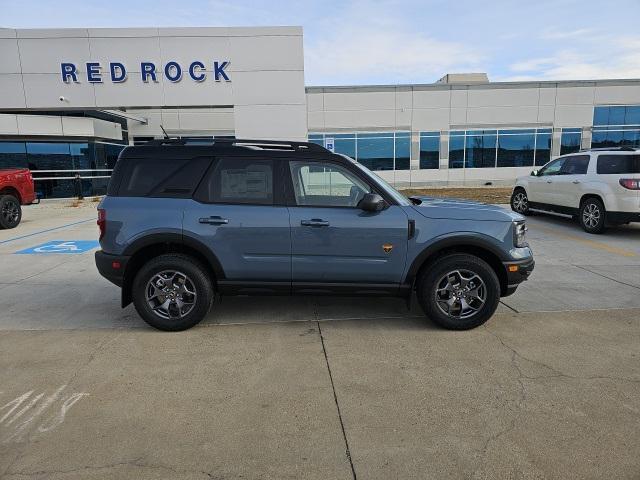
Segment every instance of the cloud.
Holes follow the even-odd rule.
[[[553,51],[548,55],[518,61],[508,66],[509,73],[498,79],[505,81],[533,80],[537,79],[546,80],[569,80],[623,78],[640,78],[640,36],[591,34],[582,41],[573,43],[571,48],[566,48]]]
[[[306,83],[310,85],[329,84],[432,83],[448,72],[472,71],[481,70],[487,55],[462,42],[429,36],[422,30],[422,26],[408,21],[405,15],[393,13],[398,10],[381,4],[375,6],[371,4],[361,5],[357,2],[342,9],[338,17],[331,17],[331,23],[314,27],[313,31],[305,30],[305,69]],[[366,20],[362,17],[366,11]]]

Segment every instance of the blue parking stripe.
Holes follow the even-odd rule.
[[[65,228],[87,222],[92,221],[96,219],[92,218],[76,222],[71,223],[57,227],[52,228],[40,231],[25,235],[1,241],[0,240],[0,244],[8,243],[14,241],[45,233]]]

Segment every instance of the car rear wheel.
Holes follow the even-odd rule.
[[[453,330],[464,330],[476,327],[486,322],[494,313],[498,305],[500,297],[500,285],[498,277],[492,268],[483,260],[475,256],[467,254],[452,254],[441,257],[425,269],[418,281],[417,290],[418,301],[428,317],[442,327]]]
[[[597,198],[587,198],[582,204],[580,208],[579,221],[582,227],[586,232],[596,234],[604,232],[606,224],[606,212],[603,203]]]
[[[523,215],[527,215],[530,213],[529,206],[528,198],[527,194],[525,190],[521,188],[516,188],[511,197],[511,209],[516,212]]]
[[[132,291],[134,304],[140,316],[150,325],[158,329],[168,331],[180,331],[190,328],[200,322],[209,311],[213,301],[213,289],[212,282],[205,268],[196,260],[189,256],[176,254],[168,254],[159,256],[151,260],[141,268],[134,279]]]
[[[9,229],[17,227],[21,220],[22,212],[20,204],[17,198],[12,195],[5,195],[0,198],[0,228],[5,229]]]

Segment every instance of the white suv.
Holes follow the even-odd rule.
[[[593,149],[559,157],[549,162],[539,170],[534,170],[530,176],[518,178],[511,198],[511,209],[526,216],[532,210],[537,210],[571,215],[579,221],[584,230],[590,233],[602,233],[607,225],[617,225],[640,221],[640,149],[622,147],[609,149]]]

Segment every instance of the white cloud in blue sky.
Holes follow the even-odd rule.
[[[460,0],[392,1],[325,1],[157,0],[106,0],[101,2],[73,0],[40,1],[34,0],[0,0],[0,26],[19,28],[40,27],[223,26],[301,25],[304,29],[306,85],[431,83],[447,72],[485,71],[493,81],[536,79],[550,80],[608,78],[640,78],[640,30],[638,26],[640,0],[593,1],[589,0],[493,1],[484,2]]]

